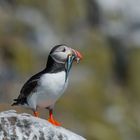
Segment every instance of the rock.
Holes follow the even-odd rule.
[[[74,133],[69,131],[64,128],[55,126],[51,124],[47,121],[39,118],[34,117],[31,115],[25,113],[19,114],[17,114],[15,110],[8,110],[10,111],[5,111],[0,113],[0,140],[84,140],[86,139]]]

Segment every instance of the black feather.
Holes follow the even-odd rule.
[[[45,74],[45,70],[44,70],[40,72],[31,77],[23,86],[20,92],[20,94],[17,99],[14,99],[14,104],[13,102],[12,106],[22,104],[20,105],[29,104],[27,102],[27,98],[31,93],[35,91],[38,84],[38,81],[40,77],[44,72]]]

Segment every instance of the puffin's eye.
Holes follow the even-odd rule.
[[[66,50],[67,49],[63,48],[62,52],[65,52]]]

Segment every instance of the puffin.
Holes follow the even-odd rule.
[[[61,124],[57,121],[54,118],[53,114],[54,106],[57,100],[62,96],[66,89],[68,85],[69,73],[71,69],[73,63],[75,60],[78,64],[82,57],[82,56],[80,52],[65,45],[66,44],[60,44],[62,45],[57,45],[52,48],[48,56],[48,58],[46,66],[43,70],[34,75],[30,78],[25,83],[21,89],[20,92],[19,96],[14,101],[12,105],[12,106],[16,106],[20,105],[31,109],[32,110],[35,117],[39,117],[38,110],[38,108],[45,108],[49,110],[49,117],[48,121],[52,124],[56,126],[60,126]]]

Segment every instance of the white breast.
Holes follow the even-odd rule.
[[[37,106],[41,107],[45,107],[52,106],[56,101],[64,92],[67,86],[68,80],[65,82],[65,72],[58,72],[60,73],[50,74],[44,74],[40,79],[38,85],[39,83],[39,85],[36,92],[32,94],[32,95],[29,99],[30,107],[31,105],[34,109]]]

